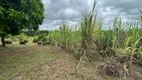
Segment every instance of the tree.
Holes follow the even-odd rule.
[[[39,25],[42,24],[44,17],[44,6],[41,0],[24,0],[22,1],[23,7],[23,11],[27,14],[29,15],[29,20],[30,20],[27,24],[29,28],[28,28],[31,33],[33,30],[38,30],[39,29]]]
[[[12,2],[12,0],[2,0],[1,2],[0,0],[0,5],[1,9],[0,10],[1,13],[0,18],[1,16],[0,22],[0,26],[1,26],[0,30],[1,34],[0,34],[3,48],[4,47],[6,46],[5,43],[4,39],[5,35],[10,34],[10,33],[13,34],[17,34],[20,30],[21,29],[23,28],[19,26],[22,26],[23,25],[22,22],[24,20],[26,20],[26,16],[28,16],[24,13],[19,11],[20,5],[21,4],[17,4],[14,2]],[[14,1],[16,0],[13,0]]]
[[[38,29],[38,26],[43,23],[42,22],[44,18],[44,8],[43,4],[41,0],[1,0],[0,3],[0,33],[2,44],[2,46],[6,46],[5,45],[4,39],[5,35],[10,34],[14,34],[12,35],[19,34],[22,29]],[[30,2],[30,3],[27,2],[31,1]],[[31,6],[28,6],[29,5]]]

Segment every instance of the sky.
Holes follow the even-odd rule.
[[[85,10],[89,12],[92,9],[94,0],[43,0],[45,11],[45,18],[42,25],[40,27],[41,30],[55,30],[59,29],[60,24],[64,21],[64,22],[72,27],[73,27],[80,23],[79,22],[82,16],[81,15],[82,12],[85,12]],[[113,21],[115,16],[117,15],[121,15],[121,18],[125,21],[131,20],[139,17],[140,14],[138,9],[139,7],[142,11],[142,0],[98,0],[97,6],[96,7],[96,11],[98,15],[97,17],[99,21],[99,19],[103,19],[103,28],[106,29],[111,25]]]

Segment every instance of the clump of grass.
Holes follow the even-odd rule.
[[[60,27],[60,31],[53,31],[49,33],[49,37],[51,38],[51,44],[56,45],[54,46],[58,46],[67,51],[70,52],[74,49],[72,48],[76,48],[74,47],[79,43],[80,39],[80,37],[79,32],[74,30],[66,24],[64,23],[62,23]]]
[[[89,12],[91,13],[84,12],[86,13],[82,13],[82,18],[80,24],[80,29],[81,41],[81,45],[82,51],[80,53],[79,57],[83,57],[82,56],[84,53],[86,49],[91,49],[95,51],[95,52],[99,52],[100,41],[99,43],[101,32],[102,24],[101,20],[97,20],[97,13],[95,12],[95,8],[97,3],[98,2],[94,1],[93,9]]]
[[[28,41],[28,36],[27,36],[23,33],[22,33],[18,36],[19,42],[19,44],[26,44]]]

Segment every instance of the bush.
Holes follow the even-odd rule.
[[[35,36],[33,39],[33,43],[37,43],[39,41],[38,36]]]
[[[19,41],[19,44],[25,44],[29,41],[27,40],[22,40],[24,41]]]
[[[26,44],[28,41],[28,36],[27,36],[23,33],[22,32],[19,36],[19,44]]]
[[[51,43],[51,41],[48,36],[45,35],[47,34],[41,34],[39,35],[34,37],[33,42],[33,43],[37,43],[38,45],[41,44],[46,45]]]
[[[46,45],[51,43],[51,41],[50,41],[48,36],[44,36],[46,37],[43,37],[41,41],[43,45]]]
[[[10,34],[9,34],[5,37],[8,38],[12,39],[14,37]]]
[[[45,34],[42,34],[38,35],[38,41],[40,41],[47,35]]]
[[[5,43],[8,44],[12,44],[12,40],[9,38],[7,39],[5,39]]]

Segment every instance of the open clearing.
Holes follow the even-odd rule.
[[[10,46],[6,48],[1,48],[0,51],[0,80],[8,80],[6,79],[15,80],[43,80],[59,78],[63,78],[68,79],[66,78],[71,77],[70,75],[72,74],[74,70],[73,71],[75,64],[74,57],[72,54],[64,53],[63,51],[55,49],[51,49],[51,47],[49,46],[43,46],[31,45],[27,46],[27,45],[25,46]]]
[[[9,46],[6,48],[0,48],[0,80],[105,80],[103,79],[110,80],[116,80],[116,78],[108,77],[109,76],[102,78],[95,74],[95,69],[97,62],[93,63],[85,63],[84,61],[83,67],[78,68],[81,70],[77,73],[79,74],[75,74],[75,69],[78,61],[75,58],[73,54],[69,53],[67,53],[57,48],[54,48],[50,46],[39,46],[35,44],[31,44],[29,45],[19,45]],[[139,79],[137,76],[137,80],[141,80],[142,78],[140,77]],[[134,79],[129,79],[132,80],[136,80]],[[138,74],[139,75],[140,75],[139,71]]]

